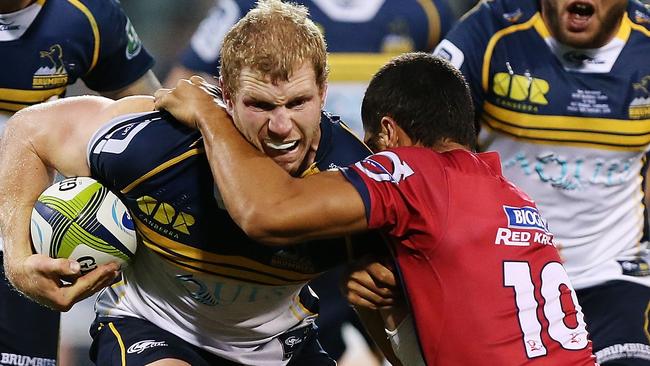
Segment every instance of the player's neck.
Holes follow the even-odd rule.
[[[432,147],[433,150],[439,152],[445,152],[447,151],[460,149],[469,150],[468,147],[453,141],[444,140],[444,141]]]
[[[37,0],[4,0],[0,2],[0,14],[6,14],[14,12],[25,8]]]

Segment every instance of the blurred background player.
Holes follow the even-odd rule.
[[[89,88],[112,98],[135,94],[152,94],[160,85],[152,71],[153,59],[144,48],[129,20],[116,1],[94,0],[69,1],[55,0],[3,0],[0,4],[0,53],[2,60],[0,71],[0,132],[4,127],[6,120],[15,112],[27,106],[62,97],[66,94],[67,87],[81,78]],[[31,364],[55,365],[59,336],[59,312],[45,308],[31,301],[12,289],[5,277],[4,269],[0,267],[0,364],[7,365]],[[2,256],[2,243],[0,238],[0,260]]]
[[[650,55],[650,9],[639,2],[623,0],[496,0],[482,2],[442,41],[435,53],[448,59],[464,73],[470,85],[481,128],[480,143],[483,150],[497,150],[501,154],[504,174],[533,198],[546,218],[560,248],[566,269],[577,291],[598,360],[601,365],[647,365],[650,361],[650,268],[648,258],[647,200],[644,193],[647,164],[646,153],[650,146],[650,64],[642,55]]]
[[[339,116],[358,136],[363,137],[360,109],[364,91],[371,77],[384,63],[397,54],[412,51],[431,51],[452,25],[456,18],[447,0],[380,0],[348,1],[326,0],[301,0],[296,2],[307,7],[313,20],[324,33],[328,49],[329,75],[325,110]],[[212,75],[218,76],[219,56],[223,35],[239,18],[255,5],[256,0],[217,0],[206,18],[199,25],[188,46],[180,56],[179,63],[168,74],[165,84],[172,87],[179,78],[188,78],[196,73],[208,78]],[[343,268],[324,274],[310,284],[321,299],[321,312],[317,322],[320,328],[320,339],[326,351],[336,359],[340,359],[346,349],[341,333],[343,324],[349,323],[361,332],[368,344],[372,345],[353,311],[341,296],[337,284]]]

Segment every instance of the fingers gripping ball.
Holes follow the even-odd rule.
[[[67,258],[76,260],[80,263],[82,274],[90,271],[98,265],[117,261],[123,268],[135,254],[137,243],[133,222],[126,207],[119,198],[100,183],[90,177],[76,177],[66,179],[56,183],[45,190],[38,199],[32,211],[31,222],[31,236],[36,252],[55,258]]]

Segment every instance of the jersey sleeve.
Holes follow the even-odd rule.
[[[442,169],[427,169],[426,173],[414,169],[419,151],[411,152],[406,159],[403,151],[398,155],[398,150],[388,150],[373,155],[340,171],[357,190],[364,202],[367,220],[370,229],[386,229],[391,235],[399,237],[404,235],[413,225],[413,220],[422,221],[435,220],[436,211],[440,211],[435,200],[428,199],[431,190],[425,188],[423,179],[444,182],[440,174],[444,174]],[[444,196],[445,187],[442,183],[436,193]],[[423,204],[428,201],[433,204]]]
[[[116,0],[94,0],[88,2],[88,9],[95,23],[90,25],[95,36],[95,46],[96,60],[86,75],[82,78],[88,87],[98,92],[116,90],[126,87],[136,81],[152,67],[154,62],[153,58],[144,48],[132,24]]]
[[[213,75],[218,75],[219,57],[222,44],[225,35],[230,29],[240,18],[243,14],[243,9],[238,3],[233,0],[217,0],[214,5],[210,10],[208,16],[202,20],[192,37],[189,45],[183,51],[180,56],[180,63],[186,68],[194,71],[198,71]]]

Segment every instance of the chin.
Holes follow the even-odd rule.
[[[558,39],[558,41],[568,46],[576,48],[598,48],[604,45],[607,40],[602,40],[597,32],[580,32],[578,33],[565,30]]]

